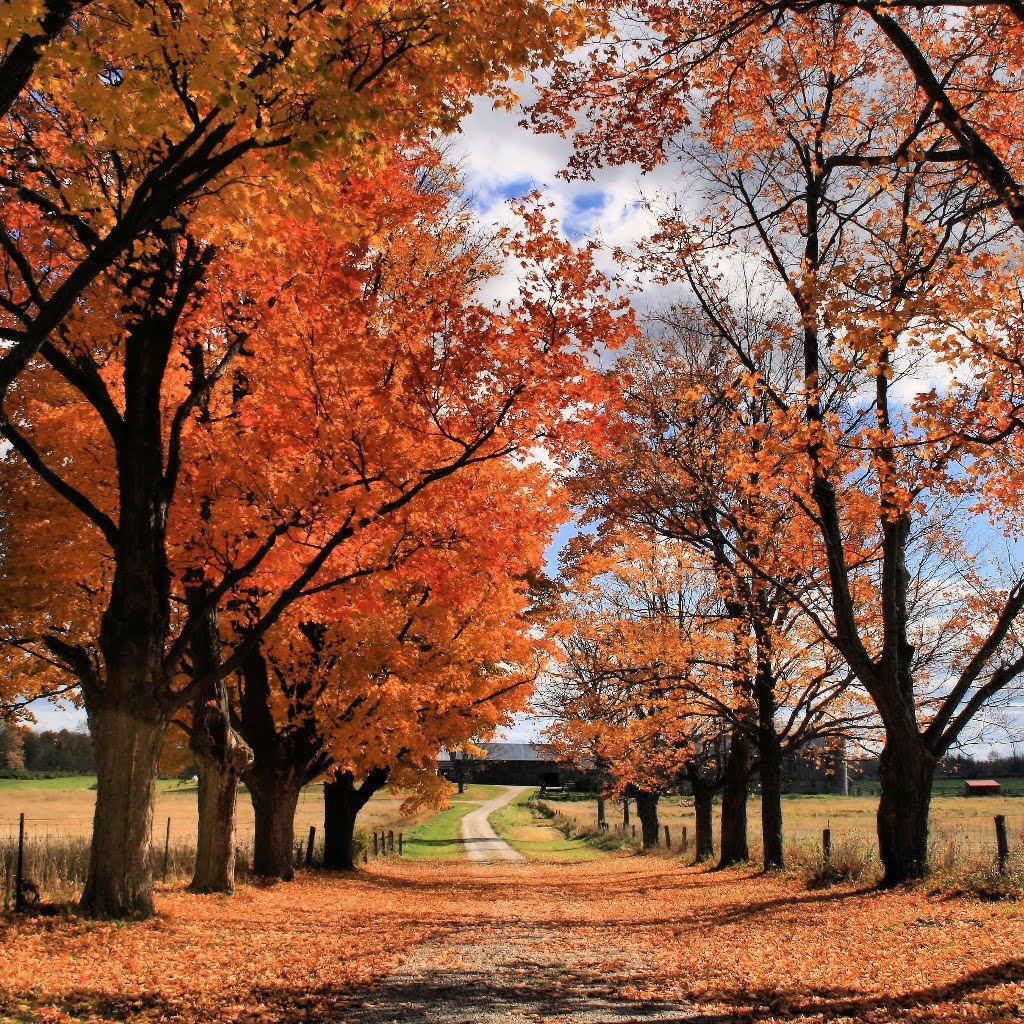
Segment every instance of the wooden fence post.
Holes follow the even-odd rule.
[[[373,853],[374,857],[378,857],[378,839],[376,829],[373,832]]]
[[[398,854],[400,857],[403,856],[403,833],[399,831],[398,836]]]
[[[19,817],[19,833],[15,883],[14,907],[16,912],[21,912],[24,908],[23,884],[24,868],[24,849],[25,815],[22,811]]]
[[[163,880],[166,881],[169,874],[169,849],[171,822],[171,819],[169,816],[166,823],[165,842],[165,846],[163,862]]]
[[[671,849],[670,828],[667,824],[664,828],[665,841],[666,849]]]
[[[1000,874],[1007,874],[1009,865],[1009,846],[1008,835],[1005,816],[1000,814],[995,817],[995,824],[997,844],[998,869]]]
[[[395,850],[395,834],[393,830],[388,830],[388,854],[394,854]]]
[[[307,868],[312,867],[316,829],[315,825],[310,825],[309,829],[305,859],[305,865]]]
[[[636,837],[636,826],[634,823],[631,827],[631,831],[632,837],[635,841]]]
[[[831,860],[832,852],[832,836],[830,827],[823,830],[823,854],[824,860],[829,861]]]
[[[687,853],[688,849],[688,827],[685,825],[682,826],[681,849],[682,853]]]

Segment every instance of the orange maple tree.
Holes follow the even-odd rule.
[[[263,214],[277,208],[330,207],[331,192],[318,193],[306,167],[319,154],[357,173],[378,161],[397,134],[453,130],[475,94],[507,95],[504,82],[572,40],[582,23],[578,10],[518,0],[503,3],[424,3],[408,9],[379,4],[249,2],[230,4],[201,0],[157,8],[131,0],[100,4],[68,0],[8,2],[0,37],[0,249],[6,292],[0,311],[0,396],[79,304],[101,302],[105,276],[146,273],[147,255],[174,222],[191,221],[207,243],[259,235]]]
[[[426,188],[414,153],[407,154],[364,181],[342,180],[334,216],[300,220],[285,212],[275,224],[276,252],[227,249],[215,254],[189,232],[170,228],[139,278],[109,282],[106,305],[79,310],[76,328],[43,347],[30,379],[20,382],[6,434],[17,456],[27,501],[43,486],[76,511],[75,553],[89,563],[85,591],[59,572],[42,587],[83,597],[89,614],[55,621],[50,612],[21,630],[22,605],[4,615],[23,650],[28,643],[73,674],[82,692],[98,754],[99,786],[87,907],[103,913],[148,912],[150,882],[146,861],[156,761],[168,719],[212,684],[238,670],[290,605],[391,566],[397,557],[436,538],[427,494],[441,482],[492,461],[532,458],[539,442],[556,462],[591,415],[582,412],[599,399],[587,352],[596,339],[613,344],[630,326],[608,298],[589,249],[576,250],[559,238],[540,210],[524,210],[524,229],[501,240],[493,255],[474,245],[470,220],[449,210],[452,183]],[[242,634],[211,671],[180,681],[183,660],[209,625],[209,611],[242,597],[253,610]],[[475,292],[508,253],[524,263],[520,294],[502,306],[482,303]],[[358,207],[366,233],[342,246],[332,226],[351,206]],[[21,518],[22,538],[47,525]],[[201,582],[198,604],[185,591]],[[324,178],[338,183],[337,171],[327,165]]]
[[[806,565],[764,576],[789,588],[871,697],[885,726],[878,832],[887,883],[897,883],[926,870],[930,785],[937,760],[1024,670],[1019,621],[1024,607],[1024,580],[982,560],[968,560],[959,579],[971,516],[1016,536],[1016,516],[996,497],[1016,476],[1019,376],[1015,233],[985,180],[964,171],[951,131],[893,50],[855,12],[815,4],[783,17],[790,31],[700,35],[718,16],[708,7],[650,7],[586,60],[561,65],[535,114],[546,127],[571,130],[574,112],[587,105],[593,121],[580,127],[574,169],[584,175],[603,162],[637,162],[646,167],[677,159],[697,184],[707,215],[687,216],[684,205],[658,211],[661,227],[643,253],[647,265],[665,282],[682,282],[695,295],[703,331],[729,348],[744,366],[739,385],[766,408],[774,438],[752,460],[739,450],[731,456],[734,476],[781,488],[814,537],[825,563],[824,614],[786,581],[806,576]],[[791,389],[777,387],[744,344],[736,294],[752,279],[756,301],[776,307],[763,353],[774,363],[795,354],[799,375]],[[948,514],[943,540],[922,544],[929,519]],[[914,601],[930,589],[940,613],[915,619]]]

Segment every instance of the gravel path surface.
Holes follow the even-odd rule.
[[[526,858],[498,836],[488,820],[489,815],[509,803],[529,787],[506,787],[506,792],[483,803],[479,808],[466,814],[462,819],[462,837],[467,855],[470,861],[481,863],[504,861],[508,862],[525,863]]]
[[[635,947],[608,945],[597,948],[580,944],[562,932],[553,933],[541,927],[510,924],[504,935],[463,933],[419,948],[395,971],[370,992],[364,992],[346,1011],[345,1024],[644,1024],[648,1022],[700,1023],[701,1015],[693,1005],[653,1000],[635,995],[633,981],[641,983],[649,976],[649,968]]]
[[[702,1018],[692,1005],[651,999],[651,968],[644,951],[606,931],[597,942],[577,930],[570,921],[522,921],[516,897],[508,897],[508,884],[530,891],[529,874],[514,872],[492,876],[499,920],[509,913],[499,926],[481,927],[469,919],[445,936],[416,948],[398,968],[371,988],[355,994],[344,1015],[344,1024],[641,1024],[654,1021],[698,1024]],[[516,798],[526,787],[510,787],[462,818],[462,834],[469,859],[476,864],[521,863],[526,859],[496,834],[487,817]],[[456,879],[467,869],[453,869]]]

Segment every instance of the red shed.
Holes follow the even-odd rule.
[[[999,795],[1000,791],[1000,784],[994,780],[967,780],[965,783],[965,796]]]

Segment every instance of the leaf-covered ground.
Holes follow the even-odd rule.
[[[588,1022],[691,1021],[712,1024],[740,1021],[1018,1021],[1024,1014],[1024,916],[1019,905],[930,896],[923,892],[809,891],[791,877],[763,877],[752,871],[700,872],[658,858],[631,857],[577,865],[486,866],[381,862],[354,879],[312,876],[270,888],[243,888],[233,900],[164,892],[155,922],[118,925],[48,918],[0,925],[0,1018],[21,1021],[267,1022],[335,1021],[347,1024],[579,1021]]]

